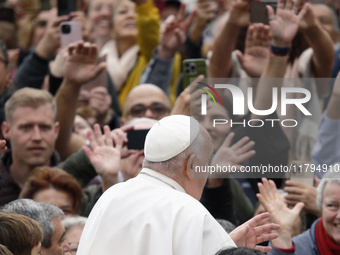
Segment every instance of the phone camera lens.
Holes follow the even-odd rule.
[[[64,24],[61,26],[61,30],[63,34],[67,34],[71,33],[71,26],[68,24]]]

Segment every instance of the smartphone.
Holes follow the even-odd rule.
[[[68,15],[72,12],[76,11],[76,7],[77,5],[76,0],[57,0],[58,2],[57,9],[58,7],[58,16]]]
[[[314,182],[314,177],[315,169],[313,163],[309,161],[292,161],[290,165],[290,170],[289,179],[306,185],[313,186]]]
[[[140,130],[131,130],[127,131],[127,137],[128,141],[127,145],[128,149],[143,150],[146,136],[149,131],[149,129],[142,129]]]
[[[276,0],[263,0],[261,1],[253,1],[251,2],[250,11],[250,17],[251,23],[260,23],[267,24],[269,23],[268,19],[268,15],[266,7],[266,5],[270,5],[276,12],[277,2]]]
[[[15,12],[13,8],[5,7],[0,7],[0,21],[5,21],[10,23],[15,24]]]
[[[206,78],[207,74],[207,70],[206,59],[200,59],[196,58],[198,59],[187,59],[183,60],[183,87],[185,88],[189,86],[191,82],[191,80],[196,78],[200,75],[204,75]]]
[[[69,44],[77,41],[82,40],[82,28],[81,23],[74,21],[67,21],[60,23],[59,27],[60,31],[61,43],[61,47],[64,48],[68,47]]]

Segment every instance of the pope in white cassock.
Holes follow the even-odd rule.
[[[193,176],[195,166],[207,166],[212,152],[212,145],[210,137],[206,130],[195,120],[187,116],[175,115],[162,119],[153,126],[146,137],[145,143],[143,169],[137,177],[125,182],[114,185],[103,194],[93,209],[83,231],[77,254],[106,255],[168,255],[172,254],[181,255],[195,255],[202,254],[213,255],[222,248],[238,246],[245,246],[267,252],[271,248],[255,246],[256,244],[277,237],[277,234],[267,232],[278,228],[276,224],[256,225],[263,219],[270,216],[265,213],[254,218],[237,228],[229,236],[199,201],[208,176]]]

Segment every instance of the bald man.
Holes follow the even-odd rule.
[[[169,115],[171,110],[171,104],[169,99],[162,89],[152,84],[142,84],[132,89],[128,95],[124,105],[122,124],[124,124],[132,119],[136,117],[145,117],[154,119],[159,120],[164,117]]]

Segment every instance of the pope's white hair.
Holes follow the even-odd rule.
[[[183,151],[177,155],[165,161],[157,162],[153,162],[146,159],[144,159],[143,163],[143,167],[151,168],[152,169],[156,171],[162,172],[172,176],[176,176],[181,173],[180,172],[187,160],[189,159],[190,155],[195,154],[197,158],[201,158],[203,155],[204,146],[205,146],[207,141],[206,140],[202,134],[204,128],[200,125],[200,130],[196,137],[192,142],[190,146]]]

